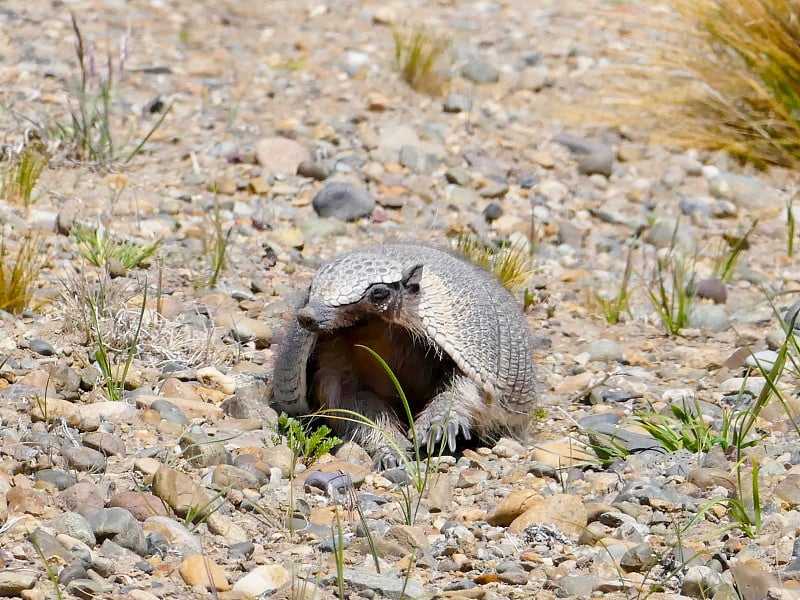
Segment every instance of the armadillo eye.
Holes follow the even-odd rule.
[[[372,288],[369,293],[369,299],[372,303],[377,304],[381,303],[389,297],[390,293],[390,290],[387,286],[379,285]]]

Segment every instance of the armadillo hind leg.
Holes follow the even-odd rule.
[[[359,413],[365,417],[365,422],[359,422],[358,417],[345,415],[331,420],[332,426],[339,436],[353,440],[373,457],[375,467],[382,470],[399,466],[404,463],[400,455],[411,450],[412,444],[404,434],[398,420],[386,399],[366,390],[360,390],[351,403],[341,398],[339,408]]]
[[[458,437],[467,440],[471,439],[473,429],[485,406],[485,401],[479,388],[465,375],[456,375],[448,388],[433,397],[423,410],[415,419],[414,424],[417,442],[420,446],[427,445],[427,452],[432,455],[438,453],[444,439],[451,452],[455,451]]]
[[[403,434],[398,420],[387,399],[369,390],[362,388],[352,371],[340,365],[331,365],[319,369],[315,375],[313,386],[313,392],[328,417],[332,429],[340,438],[352,440],[357,443],[371,455],[377,468],[389,468],[399,465],[399,452],[412,445]]]

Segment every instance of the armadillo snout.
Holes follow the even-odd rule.
[[[301,327],[312,332],[319,332],[321,329],[319,320],[314,310],[308,306],[306,306],[298,311],[296,315],[297,320]]]

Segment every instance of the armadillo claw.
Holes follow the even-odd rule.
[[[446,435],[446,440],[447,446],[450,452],[455,452],[457,447],[457,440],[459,435],[465,440],[471,440],[471,430],[469,422],[461,418],[457,415],[451,414],[446,423],[446,429],[444,425],[437,423],[431,425],[419,422],[415,424],[417,438],[418,442],[425,445],[428,454],[432,456],[438,454],[442,448],[442,440]]]
[[[383,471],[396,468],[403,464],[402,460],[392,448],[388,447],[386,448],[382,448],[373,455],[373,468],[378,471]]]

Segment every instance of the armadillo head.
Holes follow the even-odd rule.
[[[313,332],[333,331],[354,325],[367,319],[376,317],[391,321],[400,311],[409,298],[419,293],[423,265],[414,265],[405,269],[396,261],[377,254],[355,253],[346,255],[324,265],[318,270],[311,284],[308,303],[296,313],[299,324],[304,328]]]

